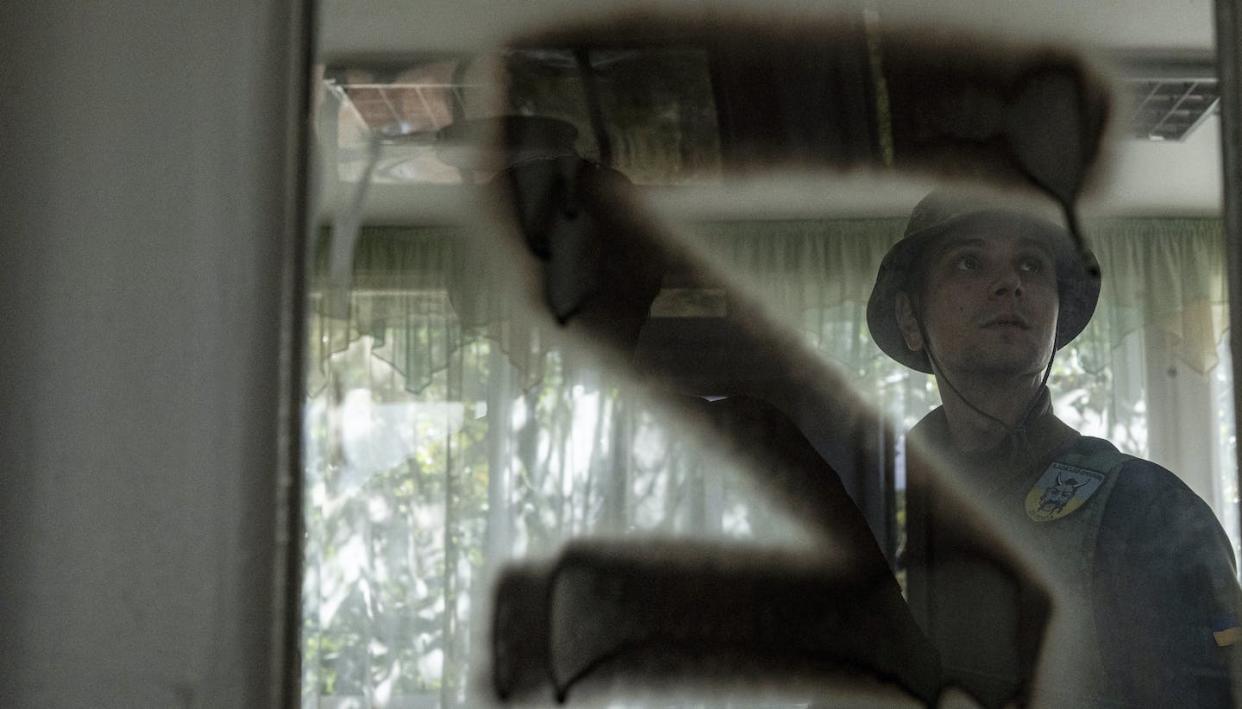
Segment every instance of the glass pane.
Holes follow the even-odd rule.
[[[1043,42],[1051,19],[993,18],[975,3],[955,3],[944,18],[884,5],[769,24],[745,17],[647,16],[620,21],[542,1],[514,9],[489,3],[413,20],[399,12],[366,23],[377,35],[358,40],[359,15],[327,5],[316,121],[318,187],[307,368],[303,704],[308,707],[456,707],[509,701],[596,706],[914,705],[952,690],[966,703],[1231,704],[1238,622],[1236,450],[1220,210],[1219,128],[1206,13],[1161,32],[1098,13],[1053,51]]]

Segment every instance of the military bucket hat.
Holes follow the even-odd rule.
[[[907,347],[899,327],[896,314],[896,297],[901,291],[913,294],[923,259],[942,238],[966,228],[1017,230],[1048,245],[1051,249],[1055,263],[1059,308],[1055,346],[1058,350],[1081,333],[1094,313],[1101,285],[1098,262],[1090,251],[1080,251],[1067,231],[1052,221],[1029,209],[1016,207],[992,197],[932,192],[914,208],[902,238],[889,250],[882,262],[867,306],[867,323],[873,339],[882,351],[895,360],[917,371],[931,374],[932,370],[926,351],[912,351]]]

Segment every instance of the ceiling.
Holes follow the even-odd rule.
[[[697,13],[738,11],[768,15],[785,10],[796,15],[815,15],[865,5],[891,21],[927,26],[928,17],[938,24],[971,27],[996,35],[1069,43],[1084,47],[1173,51],[1208,51],[1213,47],[1212,0],[1053,0],[1039,3],[1028,0],[872,0],[836,3],[811,0],[763,0],[759,2],[684,0],[651,1],[615,0],[415,0],[321,0],[320,53],[328,63],[361,57],[394,56],[415,52],[477,50],[496,46],[514,34],[580,19],[597,18],[616,12],[651,10]]]
[[[504,44],[510,37],[542,27],[555,27],[577,17],[585,19],[641,8],[671,9],[682,13],[765,12],[776,6],[796,15],[824,13],[823,2],[628,2],[605,0],[589,3],[560,0],[368,0],[324,0],[322,6],[321,58],[329,66],[393,62],[428,53],[484,51]],[[1039,4],[1009,0],[974,2],[966,0],[873,0],[864,4],[890,26],[911,25],[927,28],[929,16],[937,27],[966,27],[992,36],[1073,46],[1108,65],[1119,53],[1147,58],[1147,68],[1173,67],[1187,60],[1210,66],[1213,42],[1212,3],[1207,0],[1146,0],[1142,2],[1059,0]],[[1111,141],[1082,207],[1089,214],[1217,214],[1221,206],[1219,118],[1209,114],[1182,142],[1156,142],[1119,138]],[[651,197],[662,207],[691,218],[696,211],[722,218],[735,213],[738,218],[811,216],[837,214],[901,214],[927,190],[927,182],[820,177],[758,179],[731,187],[651,188]],[[370,223],[400,224],[453,221],[472,206],[472,191],[460,187],[372,184],[366,196],[362,219]],[[327,218],[356,197],[356,182],[325,179],[321,215]]]

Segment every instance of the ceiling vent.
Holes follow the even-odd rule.
[[[1127,90],[1130,108],[1126,130],[1131,138],[1154,141],[1183,141],[1209,116],[1218,110],[1219,90],[1211,58],[1173,58],[1155,59],[1123,61],[1123,85]]]

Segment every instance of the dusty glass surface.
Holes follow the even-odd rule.
[[[1049,42],[1047,29],[970,28],[962,13],[916,17],[896,3],[774,22],[674,14],[616,20],[534,2],[520,24],[488,2],[497,15],[487,33],[434,13],[417,16],[427,29],[358,40],[359,15],[327,9],[317,132],[318,198],[307,368],[303,706],[484,706],[506,701],[593,706],[704,706],[913,705],[952,685],[986,703],[1013,696],[1051,707],[1086,686],[1095,698],[1158,697],[1192,675],[1207,704],[1229,693],[1237,623],[1222,598],[1237,589],[1227,555],[1237,548],[1237,478],[1223,268],[1210,46],[1193,27],[1166,47],[1152,28]],[[866,312],[885,256],[908,235],[911,211],[928,192],[982,185],[1065,223],[1057,200],[1074,193],[1082,236],[1103,272],[1098,303],[1081,333],[1057,352],[1046,375],[1052,410],[1070,428],[1169,469],[1135,496],[1080,481],[1117,478],[1121,458],[1073,458],[1072,472],[1044,478],[1057,456],[1049,449],[1023,448],[1038,465],[1002,505],[988,502],[999,473],[980,483],[904,436],[940,403],[946,384],[898,362],[878,344]],[[1053,651],[1076,631],[1049,621],[1051,607],[1106,636],[1116,620],[1104,581],[1089,587],[1063,581],[1108,575],[1143,584],[1133,561],[1151,559],[1150,579],[1191,577],[1176,553],[1139,536],[1113,541],[1118,525],[1189,542],[1211,570],[1180,587],[1193,656],[1157,623],[1147,638],[1173,669],[1167,684],[1140,653],[1125,668]],[[969,366],[951,375],[967,405],[999,412],[1031,398],[1026,388],[982,386]],[[1041,69],[1048,45],[1075,61],[1057,66],[1079,91],[1028,90],[994,60]],[[1063,128],[1090,124],[1091,92],[1101,86],[1112,117],[1096,154]],[[1010,623],[999,643],[1007,664],[984,668],[960,648],[995,623]],[[1022,546],[1047,541],[1095,548],[1069,573]],[[967,612],[935,598],[991,597],[998,578],[1023,600]],[[977,39],[979,65],[936,32]],[[911,474],[944,494],[907,502]],[[412,6],[378,8],[392,25],[413,22]],[[955,571],[959,552],[1000,572]],[[1126,505],[1124,526],[1101,511],[1114,498]],[[1012,459],[986,458],[997,471],[1022,468]],[[963,506],[929,522],[944,498]],[[1172,516],[1200,520],[1189,533]]]

